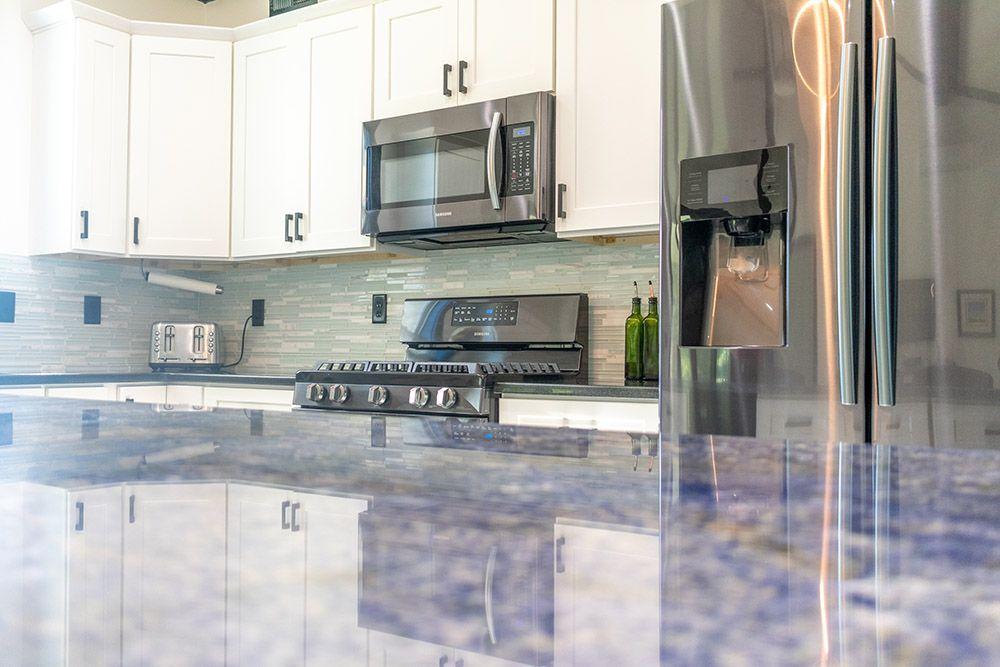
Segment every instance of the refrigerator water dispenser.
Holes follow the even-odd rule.
[[[783,347],[786,343],[787,298],[788,160],[787,145],[765,149],[688,159],[681,162],[679,246],[680,250],[680,325],[681,347]]]

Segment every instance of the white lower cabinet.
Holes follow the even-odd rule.
[[[655,534],[622,531],[588,526],[567,525],[557,521],[555,533],[556,564],[555,583],[554,655],[556,667],[578,667],[616,665],[659,665],[659,540]]]
[[[122,582],[123,494],[121,485],[71,492],[68,497],[67,580],[67,663],[71,665],[121,665],[122,649]]]
[[[204,405],[204,387],[193,385],[166,385],[166,404],[173,406],[181,405],[198,407]]]
[[[603,400],[585,400],[565,398],[553,399],[534,397],[501,397],[499,404],[499,422],[506,424],[557,428],[561,427],[642,433],[658,433],[659,415],[658,403],[652,401],[634,402]]]
[[[90,400],[108,400],[112,401],[117,400],[117,393],[114,385],[85,385],[51,386],[45,388],[45,396],[49,397]]]
[[[0,665],[65,665],[66,555],[66,492],[62,489],[29,483],[0,484]]]
[[[244,387],[234,387],[206,386],[204,390],[204,407],[287,411],[291,411],[293,407],[292,403],[293,393],[292,389],[275,389]]]
[[[226,485],[221,483],[132,485],[125,487],[123,594],[123,657],[125,664],[221,665],[226,661]]]
[[[117,388],[117,400],[121,402],[128,402],[144,404],[162,404],[166,403],[167,389],[166,385],[124,385]]]
[[[365,665],[367,658],[367,631],[359,627],[357,606],[359,570],[358,514],[368,507],[366,501],[248,485],[229,484],[228,639],[227,665]]]

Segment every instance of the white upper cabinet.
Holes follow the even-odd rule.
[[[363,192],[363,148],[362,123],[372,119],[372,7],[366,7],[307,22],[300,27],[302,40],[306,50],[310,94],[301,102],[308,110],[309,189],[308,214],[300,230],[304,239],[295,245],[303,252],[366,250],[372,248],[372,241],[361,233],[361,211]]]
[[[557,127],[557,182],[565,187],[561,205],[567,217],[557,220],[557,231],[563,236],[648,232],[659,230],[659,112],[660,8],[663,0],[558,0],[557,19],[558,35],[556,89]]]
[[[125,254],[129,94],[129,34],[80,19],[60,23],[35,35],[33,62],[33,108],[31,200],[31,254],[75,252],[116,255]]]
[[[133,255],[193,258],[224,258],[229,256],[232,56],[231,42],[165,37],[135,36],[132,40],[131,117],[129,175],[129,253]]]
[[[451,106],[457,103],[458,0],[390,0],[375,6],[375,117],[390,117]]]
[[[468,91],[459,95],[459,103],[486,101],[509,96],[553,89],[554,63],[554,4],[552,0],[460,0],[459,61],[455,67],[464,71],[461,78]]]
[[[554,0],[389,0],[375,6],[375,117],[382,118],[552,89],[554,48]]]
[[[236,257],[289,254],[295,252],[295,224],[302,225],[305,212],[308,170],[304,105],[307,100],[307,80],[303,65],[303,50],[299,31],[293,28],[237,42],[234,49],[234,68],[232,228],[232,254]]]

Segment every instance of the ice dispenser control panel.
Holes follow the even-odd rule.
[[[786,211],[788,207],[788,146],[777,146],[768,148],[686,159],[681,162],[680,211],[682,221],[742,218]]]

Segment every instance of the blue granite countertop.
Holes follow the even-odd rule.
[[[1000,664],[1000,453],[779,442],[716,438],[663,442],[623,434],[535,429],[434,419],[229,410],[163,413],[150,406],[0,396],[0,536],[4,544],[0,585],[13,578],[26,594],[0,599],[0,627],[17,629],[25,639],[23,664],[54,664],[110,642],[128,664],[150,645],[172,664],[210,664],[240,654],[266,665],[300,661],[304,649],[314,664],[541,665],[752,664]],[[97,624],[92,611],[99,602],[107,612]]]

